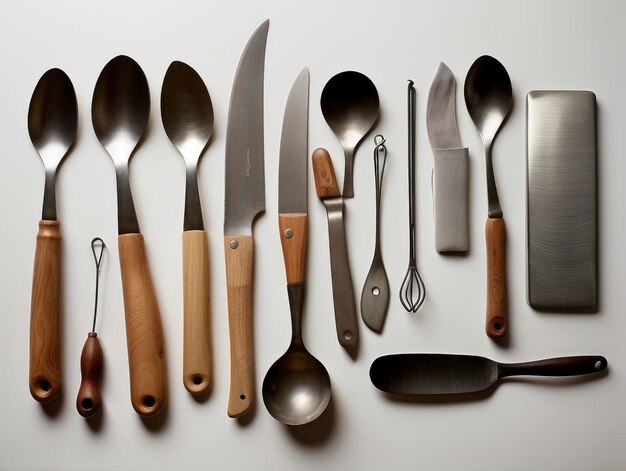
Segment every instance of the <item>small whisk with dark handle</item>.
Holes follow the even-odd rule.
[[[414,206],[415,196],[415,116],[416,94],[413,81],[409,79],[408,92],[408,172],[409,194],[409,260],[408,269],[402,284],[399,295],[401,303],[407,312],[415,312],[421,307],[425,300],[426,294],[425,286],[417,269],[415,249],[415,210]]]
[[[97,237],[92,240],[91,245],[96,268],[95,301],[92,331],[88,333],[88,337],[82,349],[80,365],[82,378],[76,402],[76,406],[79,414],[87,419],[97,414],[101,407],[102,401],[100,389],[100,384],[103,367],[103,352],[95,331],[98,303],[100,266],[106,245],[101,238]],[[97,252],[97,245],[101,245],[99,255]]]

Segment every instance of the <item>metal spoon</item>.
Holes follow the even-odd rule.
[[[128,163],[147,127],[150,111],[150,93],[145,73],[134,60],[126,56],[117,56],[104,67],[96,83],[92,103],[92,120],[95,133],[115,164],[117,184],[118,226],[118,245],[124,297],[127,342],[130,372],[131,402],[136,412],[143,416],[151,416],[158,413],[165,405],[167,394],[166,359],[161,319],[148,265],[144,243],[135,211],[129,182]]]
[[[59,292],[61,235],[56,213],[55,186],[56,172],[76,138],[78,116],[76,95],[69,77],[60,69],[50,69],[42,76],[33,92],[28,113],[28,130],[31,139],[44,164],[45,172],[45,184],[42,217],[38,231],[33,274],[30,328],[30,356],[29,389],[34,399],[40,402],[47,402],[58,396],[61,391],[60,322]]]
[[[355,151],[358,145],[371,129],[379,116],[379,97],[375,85],[367,76],[355,71],[346,71],[336,75],[329,80],[322,91],[321,100],[321,109],[327,123],[341,143],[344,150],[345,160],[344,183],[342,194],[343,198],[354,198],[353,181],[353,163]]]
[[[212,373],[210,340],[209,303],[209,278],[207,237],[203,222],[197,179],[197,164],[212,135],[214,119],[212,103],[206,86],[195,70],[183,62],[176,61],[171,63],[164,77],[161,95],[161,116],[166,133],[184,159],[186,167],[186,186],[183,243],[184,326],[183,353],[183,382],[186,389],[193,394],[204,394],[210,386]]]
[[[494,58],[489,56],[481,56],[471,66],[466,78],[464,90],[467,109],[481,137],[484,146],[486,162],[488,198],[488,219],[486,225],[487,263],[487,313],[486,332],[489,337],[496,339],[504,337],[508,332],[507,311],[507,297],[505,255],[505,228],[502,210],[500,206],[493,170],[491,151],[493,142],[512,106],[512,90],[510,78],[504,66]]]

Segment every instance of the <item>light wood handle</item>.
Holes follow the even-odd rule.
[[[287,281],[289,283],[303,283],[305,279],[307,242],[308,221],[308,217],[305,212],[300,214],[279,214],[279,226],[281,243],[285,265]]]
[[[209,301],[209,270],[207,236],[205,231],[201,230],[184,231],[182,236],[183,246],[183,273],[184,307],[183,370],[183,382],[186,389],[193,394],[202,394],[207,392],[211,384],[212,378],[212,362]]]
[[[254,251],[253,240],[252,236],[235,236],[225,235],[224,239],[230,338],[230,360],[231,370],[228,415],[234,418],[244,415],[253,405],[255,397],[252,321],[252,286]]]
[[[319,199],[322,199],[334,197],[340,197],[341,195],[335,174],[332,160],[327,150],[319,148],[313,152],[312,157],[313,170],[317,195]]]
[[[487,335],[493,339],[499,339],[507,335],[508,331],[507,296],[506,268],[505,259],[505,224],[503,219],[499,218],[488,218],[486,225],[487,275],[487,307],[486,330]]]
[[[95,332],[90,332],[82,350],[80,363],[81,371],[81,382],[76,401],[77,410],[80,415],[86,418],[93,417],[100,410],[102,403],[100,388],[101,377],[103,368],[103,352],[99,341]]]
[[[34,399],[42,403],[48,402],[59,396],[61,388],[60,327],[60,257],[61,245],[60,222],[41,220],[39,224],[34,263],[31,304],[30,333],[30,356],[29,389]]]
[[[129,361],[131,396],[132,405],[136,412],[143,416],[152,416],[161,411],[165,404],[167,395],[166,360],[162,326],[159,310],[149,270],[145,249],[143,236],[137,233],[119,235],[118,242],[124,299],[127,345]]]

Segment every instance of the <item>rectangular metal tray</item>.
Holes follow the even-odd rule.
[[[541,310],[566,310],[597,307],[597,188],[596,165],[596,98],[594,93],[587,91],[531,91],[527,96],[526,118],[527,198],[527,301],[533,308]]]

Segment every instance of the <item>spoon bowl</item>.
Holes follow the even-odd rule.
[[[371,129],[379,117],[379,97],[375,85],[367,76],[355,71],[346,71],[333,76],[327,83],[323,89],[320,102],[323,115],[327,123],[342,145],[345,156],[345,168],[343,194],[344,199],[354,197],[353,184],[353,165],[354,153],[358,145]]]
[[[295,341],[290,346],[286,353],[277,360],[268,371],[263,382],[262,393],[264,402],[267,409],[274,418],[287,425],[300,425],[308,423],[319,417],[327,407],[331,396],[331,387],[329,374],[323,364],[308,352],[302,343]]]

